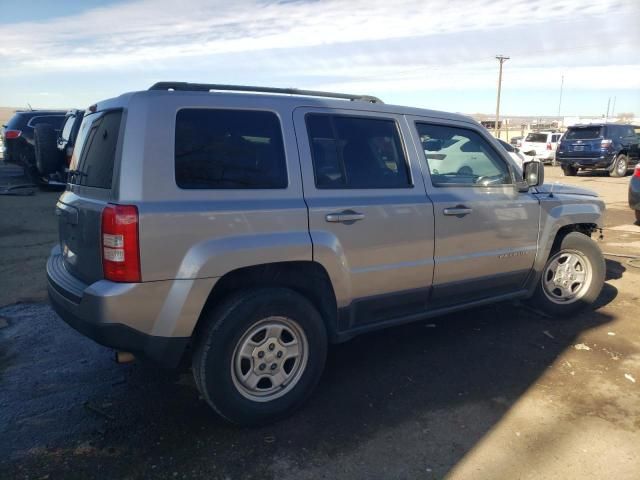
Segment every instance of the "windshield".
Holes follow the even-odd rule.
[[[598,126],[591,126],[589,127],[574,127],[569,129],[564,136],[564,140],[596,139],[602,137],[602,127]]]

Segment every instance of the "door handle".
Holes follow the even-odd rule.
[[[336,223],[340,223],[351,224],[357,221],[365,219],[365,215],[351,210],[344,210],[346,211],[335,213],[330,213],[325,216],[326,222]]]
[[[461,217],[469,214],[472,213],[472,209],[462,205],[457,205],[459,206],[446,208],[443,211],[444,215],[453,216],[457,216]]]

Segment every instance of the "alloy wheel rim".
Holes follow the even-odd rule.
[[[573,250],[562,250],[549,259],[546,266],[541,279],[544,293],[549,300],[557,304],[571,304],[581,299],[586,293],[591,283],[592,275],[592,267],[590,262],[586,256],[580,252]]]
[[[298,323],[289,318],[281,316],[271,316],[254,324],[245,332],[236,345],[232,356],[231,373],[233,383],[241,395],[250,400],[260,402],[268,402],[285,395],[298,383],[306,367],[308,359],[308,343],[305,333]]]
[[[627,168],[627,164],[626,160],[622,159],[619,159],[617,167],[618,174],[622,175],[622,174],[626,173]]]

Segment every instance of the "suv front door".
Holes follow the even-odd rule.
[[[515,170],[487,134],[473,124],[445,123],[414,117],[411,122],[414,126],[413,134],[417,149],[422,153],[422,164],[427,192],[434,205],[436,239],[435,244],[432,307],[451,305],[514,293],[521,289],[533,265],[537,249],[540,209],[537,199],[528,192],[519,192],[515,184]]]
[[[294,121],[300,156],[305,199],[309,213],[309,228],[313,246],[313,258],[326,268],[333,283],[339,309],[339,330],[350,330],[422,312],[427,308],[433,272],[433,206],[424,193],[424,184],[414,148],[405,148],[404,138],[410,138],[407,126],[398,115],[346,110],[314,108],[299,108],[294,111]]]

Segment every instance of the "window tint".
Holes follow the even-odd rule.
[[[629,126],[623,126],[625,127],[620,127],[621,132],[620,133],[621,137],[635,137],[635,132],[633,127]]]
[[[175,143],[175,172],[177,186],[186,189],[259,189],[286,188],[287,184],[286,164],[281,127],[278,117],[273,112],[212,109],[183,109],[178,112],[176,120]]]
[[[485,186],[511,184],[512,180],[507,164],[477,132],[461,128],[417,123],[416,125],[434,186],[460,185],[465,186]]]
[[[408,173],[406,160],[396,122],[392,120],[336,115],[318,114],[307,114],[306,120],[312,154],[316,186],[320,188],[360,188],[364,189],[387,188],[405,188],[411,186]]]
[[[565,140],[574,140],[593,139],[598,138],[602,136],[602,127],[598,126],[591,126],[587,127],[570,127],[565,134]]]
[[[70,175],[70,183],[86,186],[111,189],[116,150],[118,139],[122,112],[118,110],[98,113],[87,116],[83,120],[72,159],[70,168],[78,173]],[[79,158],[75,155],[79,151]]]
[[[561,134],[556,134],[552,136],[552,143],[557,143],[559,140],[561,136]]]

